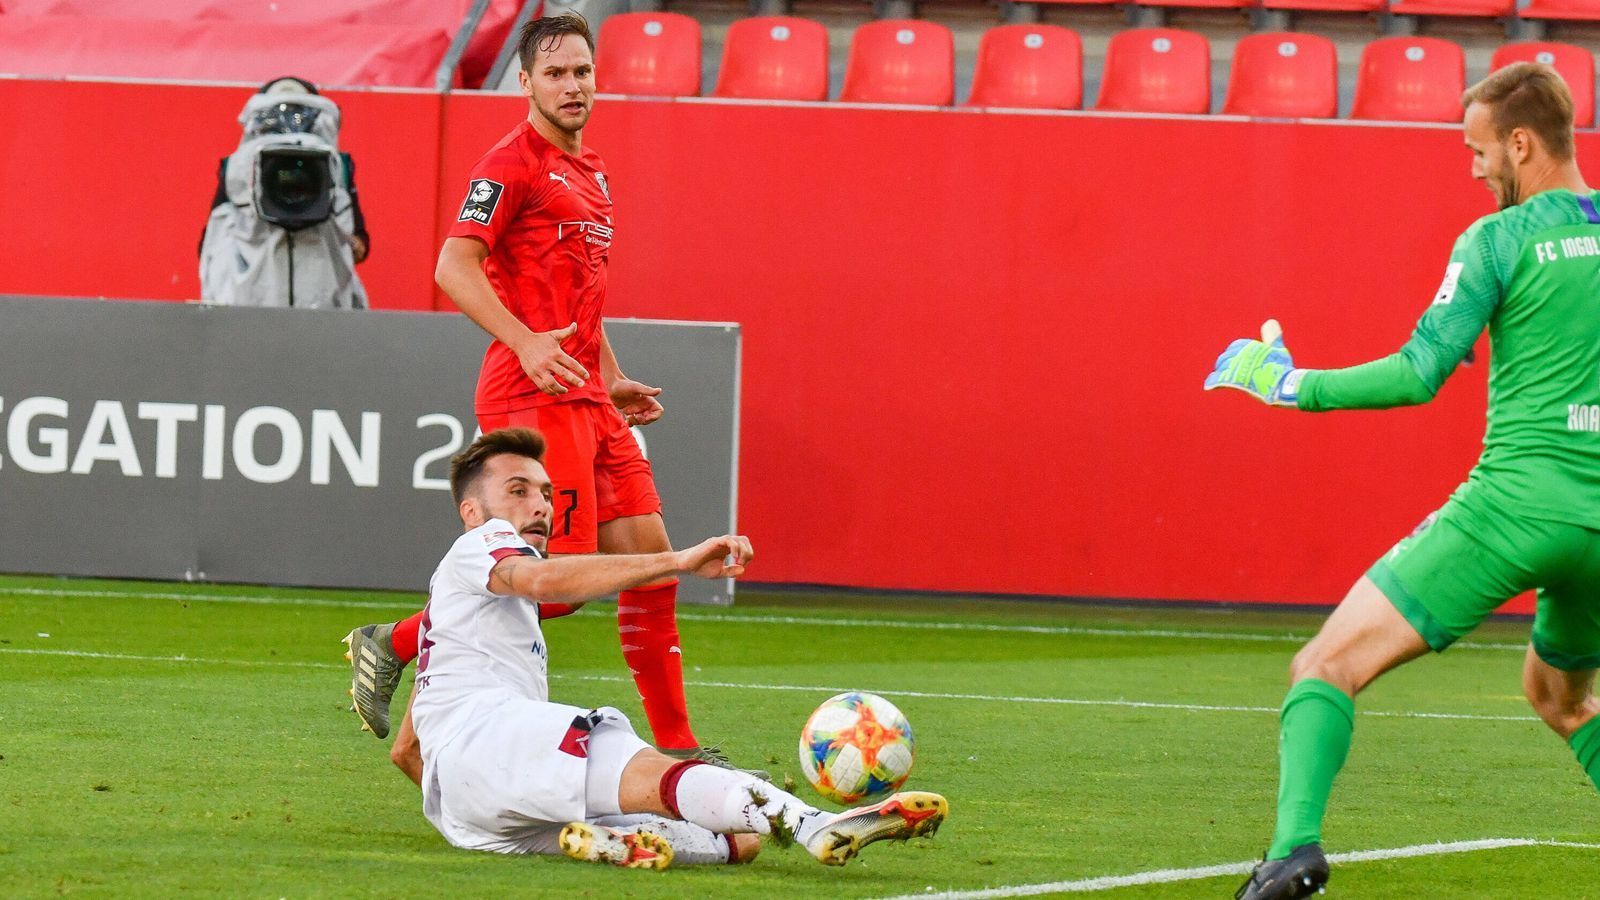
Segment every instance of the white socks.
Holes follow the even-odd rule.
[[[642,831],[654,833],[667,840],[674,850],[674,865],[692,865],[725,864],[730,862],[730,839],[689,822],[645,814],[599,818],[595,824],[630,833]]]
[[[705,764],[685,768],[677,780],[673,797],[662,797],[667,806],[676,808],[681,818],[712,832],[772,834],[776,830],[802,844],[833,816],[806,804],[789,793],[746,774]]]

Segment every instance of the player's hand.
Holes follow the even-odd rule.
[[[578,325],[575,321],[564,328],[548,332],[534,332],[523,346],[517,350],[519,360],[524,370],[539,390],[546,394],[557,395],[567,393],[570,387],[580,387],[588,380],[588,372],[581,364],[562,350],[560,343],[575,333]]]
[[[656,398],[663,390],[630,379],[620,378],[612,384],[609,392],[612,401],[630,427],[647,425],[661,418],[664,412],[663,406]]]
[[[1205,380],[1204,389],[1231,388],[1244,391],[1270,405],[1296,407],[1299,383],[1306,370],[1295,368],[1290,354],[1283,343],[1281,327],[1274,318],[1263,323],[1261,340],[1242,339],[1234,340],[1217,359],[1213,371]]]
[[[727,535],[709,539],[693,547],[677,553],[677,570],[708,579],[739,576],[743,574],[747,563],[753,559],[753,549],[749,539],[741,535]]]

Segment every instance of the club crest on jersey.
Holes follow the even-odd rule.
[[[587,758],[588,754],[587,745],[593,728],[597,725],[601,717],[597,712],[576,716],[559,745],[560,751],[579,758]]]
[[[471,182],[468,195],[458,216],[458,221],[471,221],[486,225],[490,222],[503,191],[503,185],[488,179],[476,179]]]
[[[606,175],[602,172],[596,172],[595,177],[596,181],[608,202],[612,202]]]

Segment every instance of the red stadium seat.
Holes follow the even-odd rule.
[[[1363,49],[1351,118],[1358,119],[1426,122],[1460,122],[1463,112],[1459,99],[1465,88],[1464,55],[1460,46],[1447,40],[1422,37],[1391,37],[1374,40]]]
[[[738,20],[729,28],[714,95],[720,97],[820,101],[828,99],[828,36],[825,27],[814,21],[790,17],[755,17]]]
[[[207,22],[326,27],[348,25],[415,30],[430,26],[454,36],[474,4],[471,0],[0,0],[0,13],[29,16],[58,16],[192,24]],[[492,0],[461,58],[459,74],[467,86],[478,87],[493,64],[521,6],[521,0]],[[365,47],[355,46],[349,52],[356,55],[365,52]]]
[[[700,93],[701,67],[701,38],[699,22],[685,14],[661,13],[621,13],[605,18],[597,38],[596,63],[597,88],[600,92],[653,96],[694,96]]]
[[[1519,16],[1526,19],[1546,19],[1592,21],[1600,21],[1600,0],[1533,0],[1519,12]]]
[[[27,16],[0,14],[0,71],[28,76],[84,76],[110,78],[156,78],[207,81],[264,82],[291,72],[323,86],[359,85],[432,88],[437,68],[449,46],[451,35],[440,28],[334,24],[309,28],[299,24],[104,19],[72,16]]]
[[[1574,124],[1578,127],[1590,127],[1594,122],[1595,90],[1595,64],[1593,55],[1585,48],[1568,44],[1549,42],[1524,42],[1503,45],[1496,50],[1491,61],[1490,71],[1497,70],[1515,62],[1539,62],[1553,66],[1566,82],[1572,95],[1574,107]]]
[[[1496,18],[1510,16],[1515,10],[1517,0],[1397,0],[1389,6],[1389,13],[1403,15],[1477,17]]]
[[[886,20],[867,23],[857,28],[853,36],[841,101],[936,105],[952,105],[954,96],[954,63],[953,34],[945,26],[922,20]]]
[[[1078,34],[1070,29],[1048,25],[1003,25],[986,30],[980,42],[969,105],[978,106],[1062,109],[1079,109],[1082,104],[1082,46]]]
[[[1100,94],[1095,109],[1102,110],[1177,113],[1207,113],[1210,107],[1210,61],[1208,40],[1200,34],[1176,29],[1157,28],[1124,30],[1115,34],[1108,45]]]
[[[1335,46],[1329,39],[1317,35],[1293,33],[1257,33],[1242,38],[1235,48],[1227,96],[1222,110],[1225,114],[1293,118],[1333,118],[1337,111],[1337,63]]]
[[[1255,0],[1137,0],[1139,6],[1201,8],[1246,9],[1259,5]]]
[[[1262,0],[1261,5],[1268,9],[1341,12],[1376,12],[1384,7],[1385,0]]]

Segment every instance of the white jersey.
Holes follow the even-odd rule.
[[[421,625],[412,718],[425,758],[456,735],[483,705],[501,703],[508,694],[539,702],[547,702],[547,650],[540,626],[537,604],[522,597],[494,594],[487,585],[492,569],[499,561],[518,554],[543,559],[506,520],[492,519],[460,536],[433,574]]]
[[[620,814],[619,787],[625,766],[644,746],[622,714],[611,708],[587,709],[548,702],[545,646],[537,604],[522,597],[493,594],[487,583],[496,563],[516,554],[543,559],[506,520],[494,519],[461,535],[434,573],[422,622],[412,718],[423,756],[423,815],[455,846],[508,853],[555,852],[555,837],[566,823]]]

